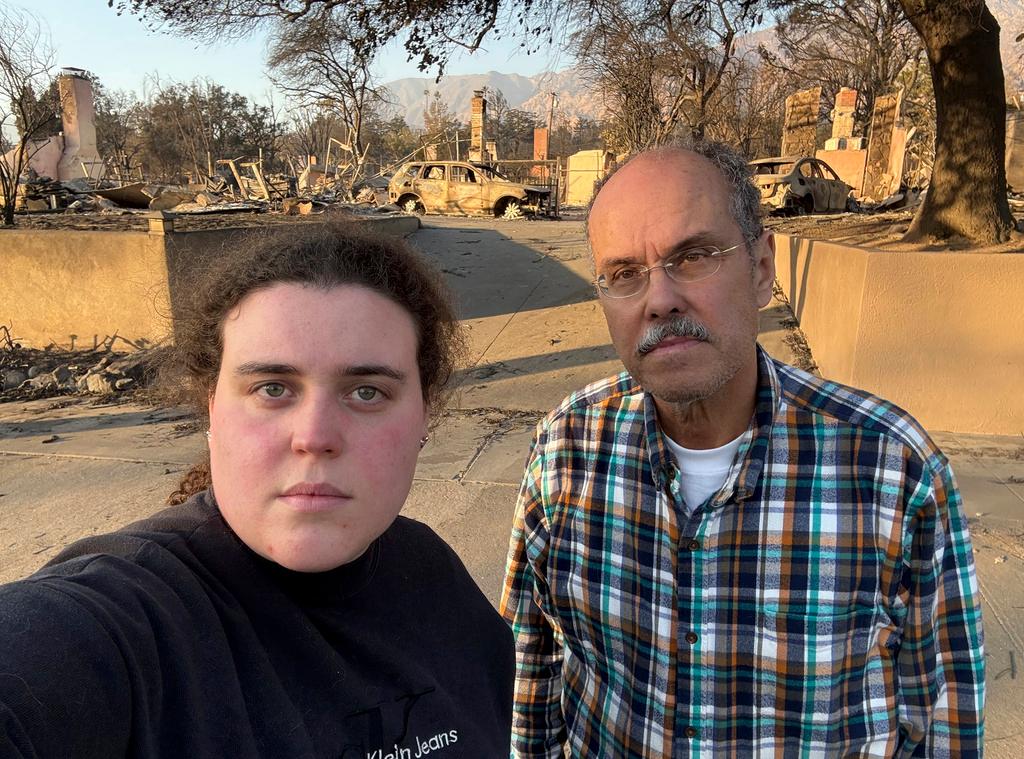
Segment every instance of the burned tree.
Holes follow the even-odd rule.
[[[890,91],[895,86],[903,71],[922,55],[921,39],[910,24],[898,0],[868,0],[857,2],[846,0],[806,0],[791,7],[775,29],[781,56],[762,48],[762,53],[772,64],[783,68],[799,87],[822,85],[824,99],[830,108],[837,92],[844,86],[857,90],[856,122],[862,127],[867,127],[875,98]]]
[[[46,128],[54,119],[54,104],[42,94],[50,91],[52,82],[53,54],[36,20],[26,13],[0,5],[0,187],[2,218],[3,224],[13,227],[15,220],[14,212],[17,199],[19,179],[28,166],[29,160],[38,148],[37,140],[46,136]]]
[[[751,28],[751,19],[744,13],[742,3],[725,0],[700,0],[682,5],[668,0],[592,0],[593,10],[591,22],[572,37],[580,66],[609,98],[608,140],[619,149],[633,150],[660,143],[683,127],[693,136],[704,136],[712,119],[722,83],[738,64],[736,37]]]
[[[132,93],[123,91],[109,91],[98,82],[94,82],[97,143],[101,155],[105,156],[112,171],[120,182],[129,182],[140,169],[138,158],[143,148],[139,135],[139,122],[143,106]]]
[[[371,113],[384,102],[381,89],[376,86],[370,70],[371,58],[361,52],[365,47],[358,30],[328,10],[320,9],[289,24],[280,21],[275,27],[269,47],[268,62],[272,81],[291,99],[302,107],[318,106],[336,114],[346,131],[342,145],[347,166],[342,176],[349,194],[362,176],[368,147],[365,142],[366,122]]]

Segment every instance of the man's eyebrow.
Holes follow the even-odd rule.
[[[699,231],[681,240],[669,247],[665,255],[671,255],[686,250],[713,244],[715,237],[711,231]],[[633,264],[645,264],[644,256],[619,256],[606,259],[601,262],[602,267]]]
[[[711,244],[714,244],[715,237],[710,231],[704,231],[691,235],[678,242],[669,248],[666,255],[670,255],[678,252]]]

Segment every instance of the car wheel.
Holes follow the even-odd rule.
[[[425,213],[425,209],[421,201],[414,197],[409,197],[401,205],[402,210],[409,214],[422,215]]]
[[[501,205],[499,215],[504,219],[511,220],[523,218],[524,215],[521,202],[516,199],[510,199]]]
[[[813,214],[815,210],[814,200],[812,195],[808,194],[801,199],[799,204],[800,206],[800,214]]]

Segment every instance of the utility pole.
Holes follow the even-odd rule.
[[[550,92],[550,104],[547,125],[549,135],[549,139],[552,132],[555,107],[557,100],[557,96],[555,92]]]

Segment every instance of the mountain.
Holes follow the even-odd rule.
[[[534,95],[537,88],[533,79],[514,74],[505,74],[492,71],[484,74],[446,76],[438,83],[431,77],[405,78],[386,83],[393,114],[404,115],[407,124],[414,127],[422,127],[425,102],[438,91],[450,110],[464,122],[468,122],[473,91],[486,87],[501,91],[511,107],[518,108],[526,100]]]
[[[556,112],[558,117],[573,120],[580,118],[600,119],[604,115],[605,107],[600,92],[596,91],[584,77],[576,66],[559,72],[549,72],[533,77],[537,92],[521,104],[518,108],[537,114],[542,123],[546,124],[550,108],[551,92],[556,95]]]
[[[599,96],[574,67],[558,72],[546,72],[529,78],[514,74],[504,74],[492,71],[484,74],[445,76],[438,84],[431,78],[405,78],[386,83],[393,114],[403,115],[407,123],[414,127],[422,126],[425,102],[438,91],[450,110],[464,122],[468,122],[473,91],[486,87],[502,92],[511,108],[526,110],[535,113],[542,121],[546,121],[550,106],[550,93],[554,92],[557,97],[556,111],[559,117],[576,117],[598,118],[604,111]]]

